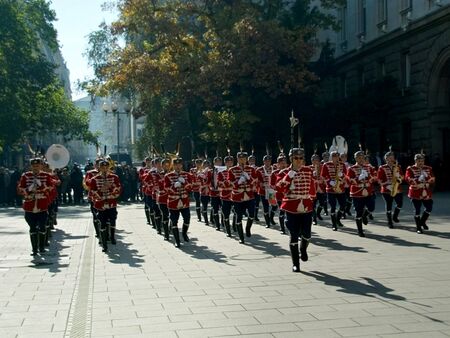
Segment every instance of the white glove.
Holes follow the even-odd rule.
[[[183,185],[178,181],[174,183],[174,187],[177,188],[181,187]]]
[[[179,177],[178,179],[178,183],[179,182],[183,184],[185,183],[185,179],[183,177]]]
[[[295,177],[294,176],[298,173],[296,171],[292,170],[291,169],[288,173],[288,175],[291,179]]]
[[[40,180],[38,179],[35,180],[36,185],[40,187],[42,184]]]
[[[197,175],[202,179],[205,179],[207,177],[203,174],[199,174],[201,175]]]
[[[246,182],[246,181],[245,177],[241,176],[238,181],[238,185],[240,185]]]
[[[27,189],[29,191],[30,191],[34,190],[35,186],[34,183],[30,185]]]
[[[243,178],[244,176],[247,181],[248,179],[249,181],[250,177],[247,172],[244,171],[242,174]]]
[[[334,180],[330,180],[329,184],[331,184],[329,185],[333,187],[337,184],[336,183]]]
[[[418,182],[425,182],[425,177],[422,173],[422,175],[420,175],[418,180],[420,181]]]
[[[366,174],[365,176],[362,172],[359,176],[359,180],[361,181],[365,179],[366,178]]]
[[[396,173],[395,176],[397,179],[400,179],[400,174],[398,173]]]

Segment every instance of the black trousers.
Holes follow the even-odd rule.
[[[401,193],[396,194],[393,198],[390,193],[383,193],[382,195],[385,202],[385,208],[386,212],[388,212],[392,211],[393,203],[395,201],[397,209],[401,209],[403,205],[403,194]]]
[[[190,224],[190,209],[188,208],[184,208],[182,209],[169,209],[170,219],[172,223],[172,228],[177,228],[178,226],[178,222],[180,215],[180,213],[183,219],[183,224],[188,225]]]
[[[218,214],[219,213],[219,209],[221,205],[221,202],[220,197],[216,196],[218,197],[212,197],[210,198],[211,202],[211,204],[213,211],[214,214]]]
[[[421,209],[422,205],[424,206],[425,210],[428,214],[431,213],[431,212],[433,208],[433,200],[431,199],[426,200],[412,199],[412,202],[414,206],[415,210],[415,215],[417,216],[421,214]]]
[[[202,212],[207,212],[208,205],[210,201],[210,197],[206,195],[200,195],[200,199],[202,207]]]
[[[356,212],[356,218],[361,218],[366,207],[369,212],[373,212],[375,207],[375,200],[372,196],[368,196],[366,197],[354,197],[352,198],[354,207]]]
[[[292,213],[285,211],[286,219],[286,225],[290,233],[290,240],[291,244],[298,243],[298,239],[300,236],[304,239],[309,240],[311,237],[312,213],[304,213],[298,214]]]
[[[230,219],[230,215],[232,206],[233,206],[233,202],[232,202],[228,200],[221,200],[222,204],[222,212],[225,220],[226,219]]]
[[[98,211],[98,218],[100,222],[100,231],[102,232],[107,230],[108,225],[108,223],[111,228],[116,228],[117,210],[116,208],[109,208],[111,209],[99,210]]]
[[[344,213],[346,202],[346,197],[345,193],[327,193],[328,201],[330,205],[331,210],[330,211],[333,215],[336,211],[336,208],[338,202],[339,204],[339,210]]]
[[[200,193],[198,192],[193,192],[193,195],[195,202],[196,209],[200,209],[201,205],[200,197]]]
[[[255,201],[256,200],[252,199],[251,200],[240,202],[234,202],[234,206],[236,214],[236,221],[237,223],[241,223],[243,218],[243,216],[246,210],[248,211],[249,219],[253,219],[252,215],[253,216],[255,212]]]
[[[29,226],[29,230],[30,234],[35,234],[38,232],[45,233],[46,231],[46,226],[48,214],[47,211],[41,211],[43,212],[35,213],[29,212],[25,212],[25,219],[27,223]]]
[[[169,209],[167,208],[167,204],[158,204],[162,217],[163,222],[164,221],[167,221],[169,218]]]
[[[327,201],[327,197],[326,193],[317,193],[316,195],[316,199],[314,201],[314,208],[316,208],[317,204],[323,208],[325,209]]]

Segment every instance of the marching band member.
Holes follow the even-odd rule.
[[[183,171],[183,161],[181,157],[173,158],[173,166],[174,170],[164,176],[164,188],[168,191],[167,202],[167,206],[169,210],[169,214],[171,225],[176,247],[180,247],[180,238],[178,226],[178,221],[181,213],[183,218],[182,235],[185,242],[189,242],[189,238],[187,234],[189,227],[190,221],[189,198],[189,194],[192,187],[191,175],[187,172]]]
[[[346,216],[346,215],[351,216],[353,216],[351,214],[352,200],[350,196],[350,187],[348,182],[346,180],[345,191],[346,199],[346,203],[344,212],[342,216],[345,220]],[[351,166],[348,162],[348,157],[347,153],[341,153],[340,156],[341,162],[344,163],[346,170],[348,170]]]
[[[403,204],[403,194],[401,190],[401,184],[404,178],[401,167],[398,164],[392,151],[388,151],[384,156],[385,164],[379,167],[377,174],[378,179],[381,186],[381,192],[384,200],[389,229],[394,227],[393,222],[398,223],[399,221],[398,217]],[[392,213],[392,209],[394,200],[396,204],[393,215]]]
[[[234,165],[234,160],[232,156],[228,154],[224,159],[226,170],[222,171],[218,173],[218,182],[221,202],[222,208],[221,207],[224,222],[224,226],[227,234],[227,237],[231,237],[230,216],[233,204],[231,200],[232,189],[232,185],[228,178],[228,170]]]
[[[209,225],[208,214],[208,205],[210,201],[210,197],[209,193],[210,187],[207,181],[208,179],[207,175],[210,168],[211,164],[209,160],[205,159],[202,164],[202,169],[201,171],[198,175],[200,179],[200,192],[201,210],[205,223],[205,225]]]
[[[222,157],[216,156],[213,161],[214,163],[213,167],[208,169],[206,173],[206,183],[209,188],[209,196],[213,213],[213,217],[212,222],[213,220],[216,230],[220,231],[221,222],[219,216],[219,210],[221,205],[218,176],[219,172],[218,167],[222,166]]]
[[[257,194],[263,206],[264,217],[266,225],[266,228],[270,228],[270,226],[276,224],[274,220],[275,211],[273,207],[269,205],[269,193],[272,189],[270,186],[270,177],[273,171],[271,163],[272,159],[271,155],[265,155],[263,158],[263,166],[257,168],[256,171],[258,177]]]
[[[95,161],[94,165],[94,169],[90,170],[86,173],[84,178],[83,181],[83,186],[88,193],[87,196],[90,206],[90,210],[92,214],[93,219],[93,223],[96,236],[96,237],[100,239],[100,221],[99,221],[96,209],[94,208],[93,199],[93,198],[90,186],[88,184],[92,178],[93,177],[95,176],[100,172],[98,171],[99,163],[102,160],[98,157]],[[147,216],[147,211],[146,214]]]
[[[308,261],[307,249],[311,236],[311,232],[312,214],[314,206],[314,200],[316,196],[315,182],[312,169],[305,165],[304,154],[304,150],[300,148],[294,148],[290,150],[289,155],[291,162],[291,166],[281,171],[278,175],[276,186],[284,195],[281,207],[286,213],[286,225],[290,233],[290,249],[293,266],[292,267],[292,272],[300,272],[300,266],[298,240],[301,235],[300,254],[301,261]]]
[[[356,162],[356,164],[350,167],[347,173],[347,176],[350,182],[350,195],[352,199],[356,213],[356,221],[359,237],[365,237],[362,225],[363,225],[363,214],[366,207],[369,211],[373,211],[374,207],[374,200],[372,196],[374,192],[373,184],[376,180],[376,176],[369,165],[365,163],[365,155],[363,151],[357,151],[354,155]]]
[[[326,192],[326,183],[322,176],[321,177],[322,166],[319,155],[315,154],[310,158],[312,163],[310,167],[313,171],[313,175],[316,185],[316,198],[314,201],[313,220],[313,224],[316,225],[317,223],[317,219],[322,220],[321,211],[326,208],[326,201],[327,197]]]
[[[423,233],[423,230],[428,230],[429,228],[426,223],[427,220],[432,210],[433,206],[432,192],[430,185],[435,184],[435,178],[431,167],[424,164],[425,160],[425,156],[422,154],[417,154],[414,156],[415,164],[408,167],[406,173],[406,181],[409,185],[408,196],[412,201],[415,208],[415,214],[414,218],[415,220],[417,233]],[[422,204],[425,209],[421,216],[421,210]]]
[[[345,177],[346,173],[346,166],[340,161],[340,157],[338,151],[333,151],[330,153],[331,161],[325,162],[322,167],[321,176],[325,179],[327,196],[331,209],[332,230],[337,231],[337,226],[343,226],[340,220],[345,210],[346,199],[345,194],[345,187],[346,181]],[[336,216],[336,208],[338,202],[339,204],[339,210]]]
[[[43,171],[50,175],[52,180],[52,185],[48,192],[49,201],[48,214],[46,225],[45,246],[49,246],[49,238],[52,237],[51,229],[54,229],[54,224],[56,224],[57,214],[58,210],[58,206],[57,195],[58,195],[57,188],[61,183],[59,178],[50,167],[48,163],[45,160],[43,166]]]
[[[281,209],[282,201],[284,197],[284,194],[276,188],[277,178],[279,173],[287,167],[286,157],[284,153],[279,153],[277,160],[277,169],[273,170],[270,179],[270,184],[271,188],[275,190],[275,200],[276,200],[279,212],[279,222],[282,234],[286,234],[285,227],[285,211]]]
[[[152,169],[147,174],[152,176],[151,205],[150,213],[153,217],[155,222],[154,227],[156,227],[157,233],[161,235],[162,222],[162,218],[161,211],[157,203],[157,197],[159,188],[160,172],[162,171],[161,158],[155,158],[153,161],[153,165]]]
[[[30,160],[31,170],[24,173],[20,178],[17,189],[19,194],[24,197],[22,206],[25,213],[25,219],[29,227],[29,231],[32,249],[31,256],[36,256],[39,248],[39,253],[44,253],[45,251],[46,224],[48,215],[48,209],[50,202],[48,192],[51,190],[54,183],[50,175],[46,173],[42,170],[42,159],[37,157]]]
[[[110,228],[109,239],[110,237],[111,244],[116,244],[115,234],[117,214],[117,200],[121,193],[122,187],[118,176],[110,171],[110,163],[106,160],[101,160],[99,163],[99,173],[90,179],[88,184],[92,192],[92,196],[94,203],[94,207],[98,213],[98,218],[100,221],[100,231],[103,250],[102,251],[106,253],[108,250],[107,242],[108,234],[108,224]]]
[[[157,180],[158,184],[157,197],[157,203],[160,210],[161,216],[161,220],[164,233],[164,239],[168,241],[170,236],[169,225],[169,211],[167,206],[167,202],[168,192],[164,185],[164,179],[165,175],[169,172],[170,164],[170,159],[163,159],[161,163],[162,169],[158,174]]]
[[[373,200],[374,201],[370,204],[372,208],[370,209],[366,207],[364,211],[362,219],[364,225],[367,225],[369,219],[372,220],[374,219],[373,214],[375,208],[375,204],[376,198],[375,189],[373,189],[373,193],[370,195]],[[366,149],[365,158],[365,163],[369,168],[371,177],[374,177],[373,182],[372,182],[374,185],[378,183],[377,173],[377,169],[370,163],[370,156],[367,152],[367,150]]]
[[[191,179],[193,183],[192,184],[192,189],[193,195],[195,202],[196,211],[199,223],[200,221],[201,223],[201,209],[200,192],[201,180],[199,176],[199,175],[202,171],[202,165],[203,161],[199,158],[195,160],[195,167],[190,169],[190,173],[192,177]]]
[[[254,187],[257,177],[255,169],[251,166],[247,164],[248,153],[241,151],[237,153],[238,163],[236,166],[231,167],[228,171],[228,180],[232,183],[233,187],[231,198],[233,202],[237,217],[236,221],[236,225],[241,244],[245,243],[242,221],[245,211],[248,211],[248,215],[245,233],[247,237],[251,237],[251,227],[253,223],[253,219],[255,206]]]
[[[255,209],[254,207],[255,213],[253,219],[255,222],[259,222],[260,221],[258,217],[260,200],[260,195],[255,191],[254,195],[255,197]],[[250,156],[248,158],[248,165],[256,170],[257,168],[256,161],[256,157],[254,154],[254,150],[252,150],[252,152]]]
[[[153,183],[151,182],[145,182],[145,179],[152,167],[152,163],[151,158],[147,157],[146,157],[144,161],[145,163],[145,167],[141,168],[139,172],[139,179],[141,184],[141,188],[143,196],[144,204],[144,209],[146,217],[147,223],[149,225],[155,221],[150,219],[150,212],[151,200],[150,202],[152,188],[147,186],[147,185]]]

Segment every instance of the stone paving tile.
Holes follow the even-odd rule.
[[[226,336],[228,337],[239,334],[239,332],[236,328],[232,327],[221,327],[219,328],[207,328],[203,329],[185,330],[177,330],[177,336],[181,338],[188,337],[196,338],[199,337],[213,337]]]
[[[239,326],[235,327],[239,330],[239,332],[244,334],[263,333],[270,333],[281,332],[285,331],[286,332],[299,330],[298,329],[294,324],[290,323],[282,323],[280,324],[269,324],[251,325]]]
[[[402,332],[402,331],[390,325],[383,324],[381,325],[361,326],[357,327],[337,328],[333,328],[336,332],[345,337],[356,337],[372,335],[374,336],[382,334],[394,333],[398,333]]]
[[[274,333],[273,336],[277,338],[296,338],[300,337],[305,338],[319,338],[317,337],[324,338],[328,338],[343,337],[336,332],[330,329],[319,329],[317,330],[307,330],[288,332]]]

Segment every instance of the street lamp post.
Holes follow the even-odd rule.
[[[131,111],[131,107],[129,103],[126,103],[123,108],[125,110],[120,112],[118,104],[116,102],[112,101],[110,108],[106,102],[103,103],[103,107],[102,108],[105,113],[105,114],[112,113],[117,117],[117,162],[120,163],[120,116],[121,114],[125,115],[129,115]]]

